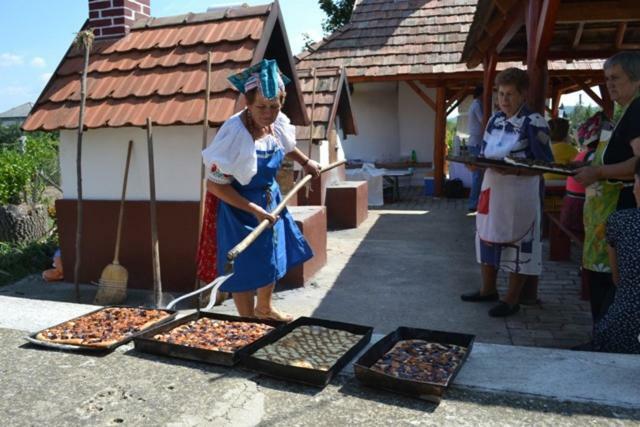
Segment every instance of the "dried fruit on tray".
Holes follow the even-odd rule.
[[[277,341],[262,348],[253,354],[253,357],[284,365],[327,371],[349,350],[361,340],[362,336],[342,330],[332,329],[315,325],[304,325],[298,327]]]
[[[265,324],[250,322],[231,321],[219,320],[204,317],[181,325],[166,332],[153,336],[155,340],[186,346],[216,351],[228,352],[231,353],[252,343],[274,329],[273,327]]]
[[[126,307],[108,307],[44,330],[36,335],[36,339],[52,343],[93,347],[108,347],[171,316],[171,313],[161,310]]]
[[[433,343],[422,340],[404,340],[396,343],[394,347],[373,365],[370,369],[398,378],[414,381],[445,385],[462,360],[468,348],[450,344]]]

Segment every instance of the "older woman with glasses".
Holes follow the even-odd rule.
[[[614,211],[636,207],[633,193],[635,160],[633,147],[640,136],[640,52],[621,52],[606,60],[604,67],[606,86],[612,100],[624,109],[620,119],[612,131],[602,131],[591,165],[580,169],[575,176],[576,180],[586,187],[586,197],[584,207],[584,214],[585,237],[583,253],[583,265],[590,288],[592,316],[595,322],[604,315],[615,294],[605,236],[606,222]]]

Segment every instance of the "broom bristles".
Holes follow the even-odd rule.
[[[122,265],[113,263],[104,268],[100,277],[98,291],[94,300],[94,303],[100,305],[109,305],[121,303],[125,301],[127,294],[127,290],[128,272]]]

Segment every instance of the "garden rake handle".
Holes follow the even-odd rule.
[[[227,253],[227,259],[228,263],[232,263],[249,245],[253,243],[262,232],[269,227],[271,223],[268,219],[265,219],[247,236]],[[286,206],[287,202],[309,181],[314,177],[310,174],[308,174],[294,186],[292,190],[288,193],[271,213],[271,214],[275,216],[279,215]],[[345,160],[341,160],[322,168],[321,173],[326,172],[345,163]]]
[[[122,192],[119,210],[119,213],[117,227],[117,233],[114,258],[113,264],[119,264],[119,254],[121,238],[121,234],[123,217],[124,205],[126,193],[128,178],[129,169],[132,151],[133,141],[129,140],[127,155],[126,161]]]

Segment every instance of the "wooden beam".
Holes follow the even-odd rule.
[[[577,26],[576,30],[573,37],[572,45],[571,45],[574,50],[577,46],[578,46],[584,30],[584,22],[580,22]]]
[[[557,23],[601,22],[608,22],[617,21],[624,22],[640,20],[640,3],[636,0],[619,0],[617,1],[593,1],[563,2],[558,12],[557,19]]]
[[[446,103],[446,107],[448,110],[451,106],[453,104],[459,100],[468,92],[469,88],[470,87],[461,87],[453,96],[449,97]]]
[[[537,30],[535,38],[534,57],[536,62],[546,61],[550,46],[553,38],[557,15],[560,4],[560,0],[543,0],[537,26]]]
[[[446,115],[445,102],[446,104],[445,89],[444,85],[436,88],[436,112],[434,136],[434,151],[433,155],[434,171],[434,179],[435,195],[440,197],[443,193],[444,179],[445,150],[446,142]]]
[[[487,124],[492,111],[492,101],[494,81],[496,72],[497,58],[497,54],[493,52],[485,58],[484,65],[483,94],[482,102],[483,110],[483,127]]]
[[[542,13],[543,4],[543,0],[530,0],[527,6],[525,20],[527,40],[527,73],[529,77],[530,83],[527,101],[528,106],[534,111],[543,114],[545,105],[545,95],[547,86],[548,76],[547,63],[546,58],[535,56],[538,48],[536,40],[539,31],[539,27],[544,25]]]
[[[583,81],[580,80],[576,78],[573,78],[574,82],[580,87],[580,89],[584,91],[590,98],[604,109],[604,103],[602,99]]]
[[[614,110],[614,104],[604,83],[599,85],[600,92],[602,96],[603,102],[603,110],[608,118],[613,118]]]
[[[552,118],[557,118],[559,113],[559,109],[561,97],[562,93],[560,91],[557,87],[552,88],[551,105],[551,111],[550,111]]]
[[[622,22],[618,24],[618,26],[616,32],[614,47],[618,50],[622,49],[623,42],[627,26],[627,22]]]
[[[496,52],[500,53],[514,37],[524,24],[524,9],[523,5],[517,5],[510,15],[505,18],[508,25],[498,37],[494,37],[494,41],[496,48]]]
[[[510,10],[514,3],[513,1],[509,0],[494,0],[494,3],[496,7],[500,12],[502,15],[506,16]]]
[[[436,102],[433,100],[424,92],[422,90],[414,81],[408,81],[406,82],[417,95],[429,106],[435,111],[436,111]]]

